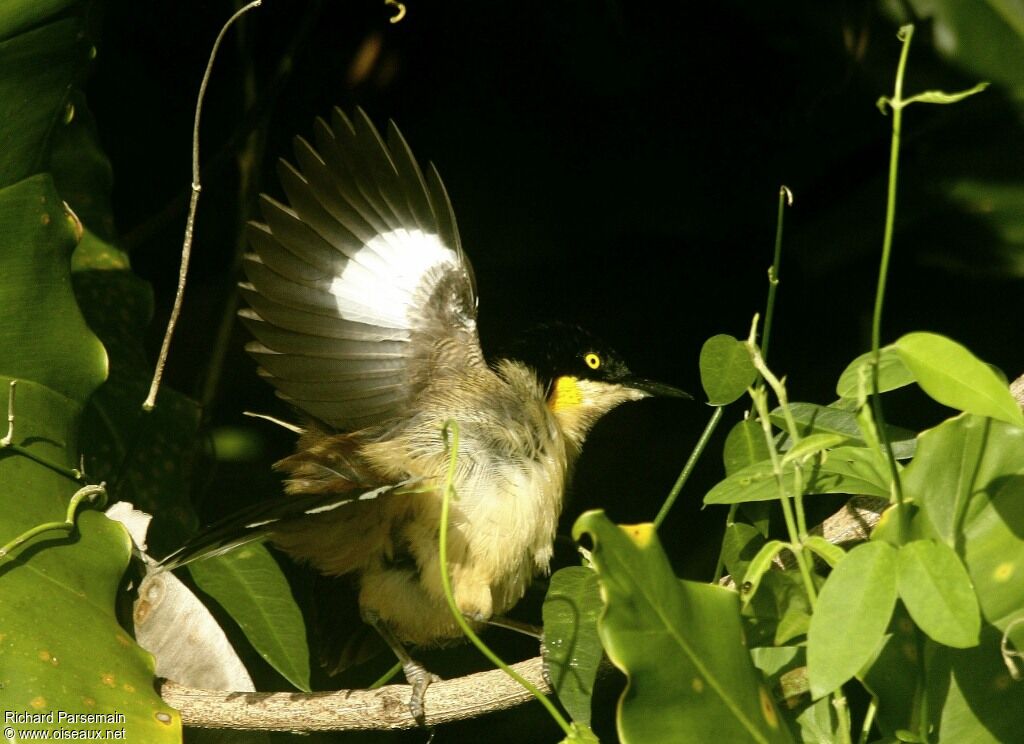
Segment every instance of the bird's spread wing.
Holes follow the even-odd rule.
[[[258,341],[247,347],[279,394],[313,416],[341,430],[356,430],[401,416],[418,393],[431,382],[432,361],[443,347],[447,364],[484,365],[476,330],[476,295],[471,266],[462,251],[454,214],[443,184],[432,165],[424,176],[397,128],[390,122],[386,144],[361,109],[350,119],[335,108],[330,124],[318,119],[315,126],[316,149],[299,137],[295,146],[298,170],[282,160],[279,173],[290,207],[263,195],[260,203],[266,224],[249,224],[248,237],[254,252],[244,258],[248,281],[240,287],[251,308],[240,312]]]

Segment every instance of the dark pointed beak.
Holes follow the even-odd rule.
[[[619,381],[622,385],[645,393],[651,396],[662,397],[670,397],[688,399],[693,399],[693,396],[684,391],[672,386],[643,378],[627,377]]]

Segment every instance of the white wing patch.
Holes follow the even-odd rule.
[[[376,236],[359,249],[346,264],[341,274],[331,281],[329,292],[335,299],[339,314],[346,320],[393,328],[409,328],[412,324],[407,312],[413,305],[417,289],[428,272],[441,265],[455,269],[459,266],[457,254],[445,246],[437,235],[414,229],[399,228]]]

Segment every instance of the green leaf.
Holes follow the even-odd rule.
[[[548,677],[560,701],[574,721],[589,725],[591,717],[591,699],[597,671],[603,653],[597,629],[597,621],[603,605],[599,590],[597,573],[589,567],[572,566],[560,570],[552,575],[543,606],[544,637],[543,642],[544,660]]]
[[[742,610],[750,638],[750,645],[773,644],[778,645],[785,644],[800,636],[806,635],[811,617],[811,609],[803,582],[797,570],[769,571],[762,578],[758,593]],[[816,587],[820,587],[824,580],[816,574],[811,575]]]
[[[812,551],[828,564],[830,567],[835,568],[846,555],[846,552],[840,547],[829,542],[822,537],[817,535],[811,535],[805,540],[804,545],[807,549]]]
[[[968,649],[955,649],[928,643],[925,648],[928,707],[932,714],[935,729],[941,732],[941,742],[970,742],[974,744],[1002,744],[1019,740],[1024,727],[1024,683],[1012,680],[1000,656],[1000,632],[990,626],[984,626],[978,646]]]
[[[787,544],[778,540],[771,540],[764,544],[751,561],[743,577],[740,589],[741,596],[746,603],[754,596],[764,574],[770,569],[775,558],[782,550],[787,548]]]
[[[651,524],[617,527],[601,511],[584,512],[573,527],[574,538],[589,533],[594,543],[592,554],[606,605],[598,625],[601,638],[610,660],[627,674],[629,681],[619,707],[618,730],[623,742],[720,741],[782,742],[792,740],[768,692],[760,680],[744,644],[736,592],[719,587],[676,579]]]
[[[0,191],[0,262],[5,280],[0,285],[0,374],[19,379],[32,380],[82,404],[107,376],[107,358],[104,348],[87,326],[70,289],[70,256],[75,241],[72,226],[48,175],[37,175]]]
[[[945,337],[935,334],[918,332],[905,335],[894,344],[903,362],[913,373],[918,383],[927,394],[938,402],[958,410],[993,418],[1024,428],[1024,414],[1004,383],[985,363],[978,359],[964,347]]]
[[[724,444],[723,457],[726,474],[730,475],[745,467],[768,459],[770,455],[762,428],[756,420],[750,419],[745,419],[738,422],[730,431]]]
[[[1010,630],[1012,623],[1024,616],[1024,512],[1024,474],[994,478],[975,498],[968,521],[963,530],[963,558],[976,590],[982,613],[986,621],[1002,632],[1010,631],[1011,641],[1018,650],[1024,649],[1024,624],[1018,623]]]
[[[919,692],[917,688],[919,680],[924,679],[921,651],[926,640],[907,615],[903,604],[897,603],[892,621],[877,654],[860,678],[866,688],[878,700],[877,715],[877,725],[884,734],[892,737],[897,730],[911,728],[914,724],[915,707],[906,703],[912,701]]]
[[[904,364],[893,344],[880,348],[879,371],[879,393],[888,392],[905,386],[914,382],[914,376]],[[870,351],[859,356],[850,363],[842,373],[837,383],[836,391],[840,398],[857,400],[860,392],[861,369],[864,368],[865,393],[871,393],[870,367],[874,353]]]
[[[825,450],[834,448],[850,440],[842,434],[828,433],[815,433],[803,438],[795,445],[786,451],[782,459],[783,466],[796,462],[801,463]]]
[[[981,82],[969,89],[952,93],[936,90],[931,90],[916,94],[908,98],[903,99],[902,105],[906,106],[912,103],[949,104],[958,102],[983,91],[989,86],[989,82]]]
[[[832,407],[803,402],[790,403],[790,413],[796,422],[799,434],[804,438],[817,433],[828,433],[843,436],[859,446],[870,445],[863,433],[855,411],[846,411]],[[887,426],[886,431],[895,455],[898,459],[905,459],[913,456],[915,444],[915,432],[901,427]],[[786,420],[780,407],[771,412],[770,419],[774,425],[785,431]]]
[[[947,646],[965,648],[977,645],[981,622],[975,592],[963,563],[953,550],[943,543],[927,540],[916,540],[901,547],[898,552],[898,587],[899,595],[915,623],[932,639]]]
[[[777,699],[786,701],[780,708],[792,728],[799,733],[801,741],[811,744],[841,741],[838,731],[838,721],[831,700],[826,698],[811,703],[806,678],[805,648],[795,646],[751,648],[751,655],[755,664],[766,676]]]
[[[225,554],[189,564],[188,569],[199,588],[216,599],[239,625],[257,652],[298,689],[309,692],[309,655],[304,622],[287,582],[277,563],[263,545],[249,544]]]
[[[888,467],[883,458],[873,450],[856,447],[840,447],[828,453],[822,461],[804,467],[805,483],[805,494],[842,493],[889,497],[889,484]],[[771,463],[761,462],[745,468],[715,485],[704,497],[704,504],[725,504],[771,500],[780,498]],[[784,480],[788,488],[792,482],[793,464],[783,470]]]
[[[707,339],[702,348],[699,362],[701,381],[710,405],[722,406],[732,402],[742,396],[753,382],[757,374],[746,345],[733,337],[725,334],[720,334]]]
[[[896,571],[896,551],[885,542],[870,542],[856,546],[833,571],[822,588],[808,631],[808,664],[812,697],[818,698],[834,691],[855,675],[865,666],[881,643],[897,598]]]
[[[734,522],[727,525],[723,539],[722,552],[722,560],[730,576],[737,580],[744,576],[750,563],[765,541],[759,530],[753,526],[742,522]]]
[[[83,73],[89,57],[90,47],[80,18],[65,18],[26,31],[0,43],[0,189],[46,170],[49,140],[56,124],[63,117],[69,88]],[[58,201],[47,208],[57,216],[60,206]],[[12,14],[7,14],[7,20],[19,25],[23,19],[12,18]],[[0,10],[0,21],[6,15]]]
[[[964,414],[947,421],[919,435],[916,457],[903,472],[902,482],[905,495],[917,505],[929,526],[925,533],[934,533],[951,547],[957,547],[958,532],[970,515],[982,508],[982,501],[971,502],[975,495],[984,492],[991,496],[997,479],[1009,477],[1024,470],[1024,430],[998,421]]]
[[[5,40],[44,21],[73,6],[79,4],[80,0],[9,0],[0,5],[0,40]]]
[[[920,726],[921,707],[906,704],[918,697],[927,698],[928,729],[939,734],[934,741],[979,744],[1001,744],[1019,740],[1020,731],[1024,728],[1024,685],[1012,680],[1000,657],[1000,633],[990,626],[983,626],[978,647],[967,649],[954,649],[923,639],[912,623],[898,611],[891,635],[864,676],[864,684],[878,700],[877,724],[883,733],[892,737],[901,729],[917,730]],[[924,679],[924,691],[917,686]]]
[[[61,533],[47,533],[18,548],[0,564],[0,695],[5,710],[40,712],[56,711],[124,714],[127,741],[180,742],[181,726],[177,712],[166,706],[153,689],[153,658],[138,646],[119,625],[114,609],[121,579],[130,558],[131,543],[124,528],[94,510],[80,509],[71,538]],[[69,497],[77,488],[71,480],[23,456],[11,452],[0,459],[0,545],[38,524],[63,519]],[[23,378],[17,386],[15,442],[27,447],[36,455],[68,468],[76,464],[75,422],[82,404]],[[99,725],[75,726],[75,730],[100,729]],[[53,730],[57,725],[42,724],[35,728]],[[8,379],[2,378],[0,385],[6,391]]]

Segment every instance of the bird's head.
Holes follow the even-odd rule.
[[[536,326],[521,337],[508,353],[509,358],[527,365],[535,372],[545,392],[547,403],[567,437],[579,447],[598,419],[620,404],[653,396],[690,398],[688,394],[671,386],[635,376],[618,353],[589,332],[575,325],[556,323]]]

